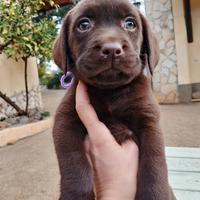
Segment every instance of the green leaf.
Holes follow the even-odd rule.
[[[0,53],[6,53],[7,57],[11,57],[17,59],[24,57],[28,57],[36,55],[42,60],[46,60],[50,58],[51,54],[51,47],[54,40],[56,36],[56,31],[55,22],[49,18],[43,18],[35,21],[34,19],[38,16],[38,10],[47,3],[54,6],[54,2],[51,0],[32,0],[8,1],[0,1],[0,31],[1,33],[0,38],[1,44],[7,44],[4,49]]]

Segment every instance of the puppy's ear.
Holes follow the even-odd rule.
[[[69,31],[70,21],[71,11],[69,11],[69,12],[65,17],[62,25],[61,30],[59,35],[55,41],[53,49],[53,55],[54,61],[59,68],[63,71],[70,68],[70,67],[73,63],[73,58],[72,60],[71,52],[69,46]]]
[[[159,62],[159,58],[160,52],[158,43],[157,39],[155,35],[152,31],[150,26],[146,18],[141,14],[140,13],[142,23],[143,31],[143,41],[141,53],[141,58],[145,58],[147,55],[147,60],[150,70],[151,74],[153,74],[154,69],[158,63]],[[146,61],[144,60],[144,64],[145,63]],[[146,56],[143,55],[147,54],[146,55]]]

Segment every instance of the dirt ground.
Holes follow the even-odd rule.
[[[200,103],[190,103],[192,104],[172,105],[164,105],[160,106],[161,112],[161,126],[165,138],[165,142],[167,146],[188,147],[200,147]]]
[[[14,145],[5,147],[0,149],[0,200],[57,200],[59,191],[59,176],[58,167],[51,135],[51,130],[47,131],[35,136],[27,138],[18,142]],[[161,105],[161,126],[165,135],[166,145],[171,146],[177,146],[200,147],[200,103],[192,103],[194,104],[180,105]],[[48,91],[43,91],[44,106],[54,115],[57,106],[66,91]]]

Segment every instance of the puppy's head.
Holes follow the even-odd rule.
[[[70,11],[64,19],[61,32],[54,45],[54,59],[56,64],[63,70],[67,67],[79,79],[86,83],[102,89],[108,89],[120,87],[129,83],[141,73],[144,65],[148,64],[151,74],[157,64],[159,57],[159,51],[156,39],[149,26],[147,21],[137,8],[128,2],[128,0],[82,0],[77,6]]]

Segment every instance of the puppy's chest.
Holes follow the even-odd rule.
[[[138,126],[139,114],[137,114],[137,110],[128,100],[120,99],[121,98],[117,99],[109,100],[108,102],[104,101],[99,102],[99,105],[95,105],[95,109],[100,119],[109,129],[115,138],[120,144],[128,139],[132,139],[136,141],[137,143],[138,133]]]

